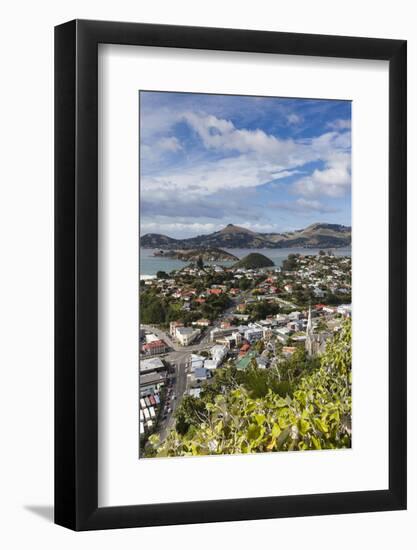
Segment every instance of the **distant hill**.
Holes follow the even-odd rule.
[[[141,246],[145,248],[166,248],[164,249],[176,247],[181,241],[177,240],[161,234],[157,234],[149,233],[141,237],[140,242]]]
[[[351,245],[351,228],[337,224],[315,223],[303,229],[281,233],[258,233],[232,224],[228,225],[221,230],[207,235],[202,235],[185,239],[174,239],[165,235],[155,233],[143,235],[140,240],[141,247],[152,248],[184,250],[203,248],[290,248],[294,247],[315,248],[335,248]]]
[[[233,267],[238,268],[254,269],[266,267],[271,267],[275,265],[272,260],[262,254],[258,253],[251,253],[237,262]]]
[[[230,261],[239,260],[236,256],[218,248],[200,248],[198,249],[163,250],[159,250],[154,253],[154,256],[173,259],[178,259],[187,262],[195,262],[200,258],[204,261],[213,261],[226,260]]]

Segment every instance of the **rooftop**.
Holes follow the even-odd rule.
[[[156,357],[157,358],[152,358],[140,361],[140,372],[143,373],[149,372],[151,371],[165,368],[165,366],[161,359]]]
[[[140,386],[145,386],[153,384],[162,383],[164,383],[167,377],[166,372],[151,372],[153,373],[143,374],[140,377]]]
[[[236,368],[240,370],[246,369],[249,365],[252,359],[253,359],[257,356],[257,352],[253,351],[250,351],[242,358],[236,363]]]
[[[166,346],[166,344],[163,340],[159,339],[147,343],[143,345],[143,348],[146,349],[158,348],[162,346]]]
[[[178,334],[185,335],[189,335],[196,331],[195,330],[195,329],[191,327],[179,327],[176,329]]]
[[[209,377],[209,370],[203,367],[201,368],[199,368],[195,369],[194,374],[195,378],[198,379],[205,379]]]

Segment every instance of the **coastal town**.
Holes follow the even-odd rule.
[[[304,254],[289,254],[280,268],[261,254],[253,253],[231,266],[205,261],[207,255],[193,256],[196,260],[185,264],[183,268],[169,272],[159,271],[155,277],[140,281],[140,397],[139,402],[140,432],[140,456],[152,456],[150,440],[156,436],[161,446],[173,430],[179,429],[181,406],[191,398],[196,404],[207,389],[221,393],[222,385],[218,382],[229,372],[268,371],[276,373],[291,367],[293,358],[304,358],[309,364],[319,359],[351,314],[351,256],[334,255],[331,250],[322,250],[317,254],[309,254],[307,249]]]
[[[140,91],[139,182],[139,363],[138,458],[187,457],[352,448],[352,290],[351,101],[346,100],[155,91]]]

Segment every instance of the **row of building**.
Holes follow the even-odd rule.
[[[212,375],[211,373],[221,365],[227,356],[228,352],[228,347],[224,345],[215,345],[210,350],[210,356],[208,357],[202,355],[192,354],[191,355],[188,362],[188,368],[189,372],[188,377],[188,385],[193,386],[201,382],[209,379]]]
[[[139,361],[140,369],[140,395],[145,396],[151,394],[159,393],[162,388],[167,382],[167,367],[163,361],[158,357],[153,357],[148,359],[142,359]]]
[[[167,368],[164,362],[158,357],[152,358],[140,360],[139,396],[140,398],[139,402],[140,430],[140,437],[142,437],[147,433],[153,432],[161,405],[161,389],[165,386],[167,378]]]

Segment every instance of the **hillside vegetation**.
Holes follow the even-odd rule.
[[[232,266],[236,268],[254,269],[274,266],[274,262],[270,259],[264,255],[259,253],[250,253]]]
[[[200,249],[160,250],[154,253],[154,256],[178,259],[187,262],[192,262],[197,261],[201,258],[204,261],[215,261],[224,260],[231,261],[239,259],[234,255],[218,248],[202,248]]]

